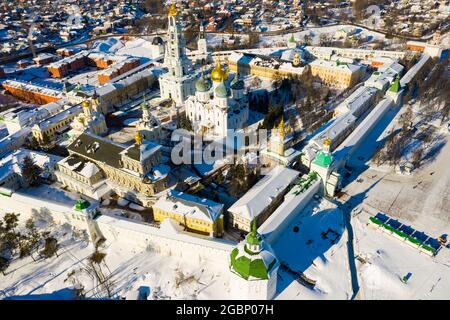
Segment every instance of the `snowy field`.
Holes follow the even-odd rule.
[[[355,255],[360,255],[366,263],[357,262],[359,283],[361,288],[359,299],[450,299],[450,253],[448,248],[442,247],[435,257],[430,257],[387,234],[367,225],[369,217],[381,212],[435,239],[444,234],[450,234],[450,146],[448,133],[438,129],[435,138],[428,146],[433,152],[423,160],[421,168],[413,171],[411,175],[398,174],[392,167],[384,166],[378,167],[368,159],[374,148],[376,140],[380,141],[399,126],[397,119],[399,114],[387,113],[386,118],[397,117],[387,126],[384,118],[367,138],[365,145],[355,153],[351,162],[353,172],[349,183],[343,190],[349,198],[344,205],[356,215],[352,220],[355,236]],[[401,281],[409,272],[411,276],[406,284]],[[410,151],[404,156],[409,157]]]
[[[133,296],[140,287],[150,288],[151,295],[149,299],[226,299],[229,280],[226,266],[201,265],[173,257],[159,256],[152,252],[134,249],[132,243],[107,242],[99,251],[106,253],[105,262],[101,264],[105,276],[109,277],[112,284],[112,298],[116,299]],[[89,257],[94,251],[93,245],[86,241],[86,236],[73,230],[69,225],[56,226],[42,220],[38,223],[39,231],[49,230],[52,236],[56,237],[60,246],[57,257],[33,261],[31,257],[13,260],[5,276],[0,275],[0,299],[74,299],[74,294],[71,288],[76,284],[82,284],[86,293],[86,298],[93,299],[104,299],[109,297],[93,275],[89,263]]]
[[[314,200],[297,217],[294,224],[285,230],[282,236],[271,245],[276,255],[282,264],[287,264],[293,271],[302,272],[309,278],[317,282],[314,289],[306,287],[295,280],[291,274],[283,270],[279,274],[278,292],[281,292],[277,298],[282,300],[299,299],[350,299],[352,292],[350,281],[350,274],[348,270],[347,235],[344,226],[342,211],[333,204],[326,200],[318,201]],[[296,233],[293,229],[296,225],[300,230]],[[324,237],[321,233],[328,233]]]
[[[355,233],[356,245],[355,253],[364,258],[366,263],[357,262],[361,288],[360,299],[384,299],[388,300],[397,299],[413,300],[428,299],[450,299],[450,293],[450,254],[449,249],[441,249],[435,258],[430,257],[387,234],[377,230],[371,226],[367,226],[367,222],[370,215],[364,211],[352,220]],[[408,273],[412,274],[406,284],[400,280]]]

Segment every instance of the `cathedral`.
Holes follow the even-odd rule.
[[[187,98],[185,105],[186,115],[192,123],[195,132],[211,137],[222,138],[227,136],[227,130],[236,130],[241,129],[246,125],[249,115],[248,99],[244,92],[245,87],[244,82],[237,73],[230,84],[228,80],[228,71],[224,70],[219,60],[211,73],[211,80],[203,74],[195,83],[195,94]]]
[[[174,4],[171,5],[168,16],[168,29],[164,60],[164,66],[168,68],[168,72],[163,74],[159,79],[161,95],[161,98],[174,100],[173,101],[178,104],[183,104],[188,96],[194,94],[195,88],[196,75],[192,67],[192,63],[186,55],[185,48],[185,41],[181,25],[177,21],[178,12]]]

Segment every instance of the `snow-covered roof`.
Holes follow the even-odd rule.
[[[70,64],[78,60],[83,59],[89,55],[89,51],[81,51],[73,55],[60,60],[52,63],[48,65],[48,68],[53,68],[57,69],[62,67],[63,65]]]
[[[205,198],[200,198],[196,196],[178,191],[169,190],[166,197],[162,197],[152,206],[155,208],[162,210],[162,211],[174,213],[192,218],[201,220],[213,223],[222,214],[224,205]]]
[[[334,70],[341,72],[354,73],[360,70],[361,70],[362,67],[354,64],[336,61],[317,59],[310,63],[310,65],[316,67],[329,69]]]
[[[7,86],[9,86],[14,88],[28,91],[33,92],[52,97],[62,97],[62,93],[61,91],[46,87],[31,83],[24,82],[16,80],[8,80],[10,79],[3,81],[2,85]]]
[[[47,128],[51,127],[55,124],[57,124],[61,122],[67,118],[71,116],[75,116],[81,112],[82,110],[82,106],[80,105],[75,105],[77,106],[70,107],[58,113],[53,116],[48,118],[44,121],[40,122],[41,123],[34,125],[41,130],[45,130]]]
[[[251,220],[256,217],[268,207],[279,195],[283,193],[290,184],[301,174],[295,170],[281,166],[277,166],[272,170],[262,179],[257,183],[242,197],[231,206],[228,211],[236,215],[239,215],[247,219]]]
[[[370,132],[374,125],[386,112],[393,103],[392,99],[388,98],[384,98],[379,102],[369,114],[338,147],[334,150],[333,155],[334,161],[333,166],[337,168],[345,163],[343,163],[349,154],[354,152],[354,148],[359,144],[361,140],[365,138],[368,133]]]
[[[28,156],[34,160],[35,164],[44,169],[53,169],[58,161],[60,161],[62,158],[58,156],[50,154],[46,154],[39,152],[26,149],[20,149],[4,157],[0,161],[0,182],[6,177],[14,173],[21,174],[21,166],[25,157]]]
[[[59,164],[60,165],[64,166],[77,173],[89,179],[96,175],[100,170],[93,162],[87,161],[84,159],[76,155],[72,155],[60,161]]]
[[[424,64],[431,60],[431,56],[427,54],[422,54],[421,58],[414,66],[410,68],[406,74],[401,78],[400,83],[402,87],[408,85],[410,81],[414,78],[418,71],[422,68]]]
[[[352,128],[355,123],[357,119],[352,113],[347,113],[336,118],[332,124],[324,130],[315,136],[308,144],[314,146],[316,150],[322,150],[324,140],[328,138],[331,140],[332,147],[336,141],[346,132],[348,132],[350,128]]]
[[[361,86],[356,90],[337,107],[336,110],[337,113],[342,114],[348,112],[350,112],[357,116],[361,113],[361,112],[374,97],[377,93],[379,89],[375,88],[366,86]]]
[[[151,141],[145,140],[144,140],[141,145],[134,144],[123,151],[120,153],[134,160],[140,161],[140,162],[144,161],[150,157],[155,154],[161,149],[161,145],[155,143]]]

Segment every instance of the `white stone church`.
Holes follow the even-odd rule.
[[[195,83],[195,95],[188,97],[185,103],[185,109],[187,117],[192,123],[195,132],[213,138],[222,138],[227,136],[227,130],[236,130],[244,128],[246,126],[249,115],[248,99],[244,91],[245,87],[244,82],[237,74],[229,84],[228,77],[228,71],[224,70],[218,60],[216,66],[211,73],[211,77],[212,81],[203,74]]]

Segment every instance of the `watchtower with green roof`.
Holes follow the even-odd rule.
[[[327,190],[327,183],[332,172],[333,157],[330,150],[331,148],[331,139],[326,138],[323,143],[323,148],[317,153],[316,157],[312,163],[310,168],[311,172],[315,172],[319,175],[322,180],[322,183],[324,187],[324,194],[331,195]]]
[[[233,249],[230,255],[230,270],[233,274],[231,285],[231,290],[235,292],[236,298],[253,299],[271,299],[275,294],[277,277],[277,273],[279,266],[279,262],[269,247],[257,232],[256,219],[252,221],[252,230],[246,237],[237,247]]]
[[[399,76],[397,76],[395,80],[392,83],[390,87],[386,93],[387,96],[392,99],[394,103],[398,106],[400,106],[402,102],[402,98],[404,90],[403,90],[401,85]]]

